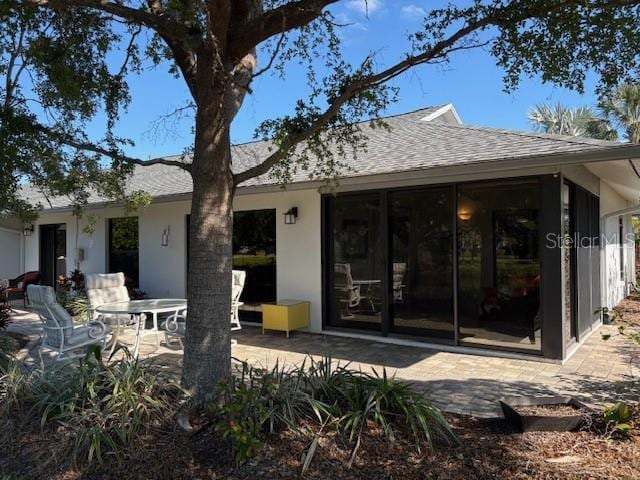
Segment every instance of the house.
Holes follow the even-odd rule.
[[[311,331],[335,335],[372,336],[382,341],[503,355],[534,355],[554,361],[565,361],[601,323],[596,308],[617,305],[635,280],[631,215],[640,209],[640,147],[604,141],[463,125],[452,104],[386,118],[391,130],[362,127],[369,137],[368,152],[344,160],[350,165],[334,192],[323,192],[320,184],[299,171],[285,190],[267,175],[240,187],[235,198],[234,267],[248,272],[241,317],[245,321],[260,321],[260,303],[289,298],[311,301]],[[172,166],[158,165],[136,168],[128,188],[150,192],[154,201],[127,219],[122,208],[94,196],[82,219],[75,218],[64,198],[53,198],[49,204],[33,190],[27,196],[45,207],[31,235],[24,236],[24,269],[40,270],[45,284],[78,265],[85,272],[124,271],[132,282],[153,297],[185,297],[191,184],[188,174]],[[255,142],[233,146],[234,165],[244,165],[266,155],[268,143]]]

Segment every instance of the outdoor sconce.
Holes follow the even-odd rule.
[[[23,234],[25,237],[30,236],[33,234],[34,230],[34,225],[32,224],[25,224],[23,228]]]
[[[284,216],[285,224],[295,224],[298,214],[298,208],[296,207],[291,207],[289,210],[284,213]]]
[[[164,247],[168,246],[169,242],[170,230],[170,226],[168,225],[166,229],[164,229],[162,234],[161,241],[161,246]]]

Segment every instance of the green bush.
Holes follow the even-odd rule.
[[[632,410],[630,406],[624,403],[620,402],[606,408],[603,413],[604,420],[610,425],[612,425],[615,430],[619,432],[625,433],[630,431],[633,418]]]
[[[177,408],[180,390],[162,381],[148,368],[143,368],[129,356],[105,366],[101,360],[99,350],[95,349],[76,365],[67,363],[36,370],[29,374],[24,374],[14,367],[1,378],[0,394],[8,407],[7,414],[12,410],[26,415],[36,414],[42,426],[55,426],[73,440],[69,447],[73,461],[90,464],[95,461],[102,463],[107,454],[118,457],[124,447],[129,445],[138,433],[163,420]]]
[[[6,330],[7,326],[11,323],[11,314],[10,316],[11,311],[10,306],[4,303],[0,303],[0,331]]]
[[[77,319],[83,322],[86,322],[90,320],[90,304],[85,292],[83,291],[74,296],[66,297],[64,305],[65,309],[72,315]]]
[[[4,415],[11,411],[13,408],[22,406],[29,385],[30,377],[23,372],[20,362],[10,358],[4,365],[0,365],[0,415]]]
[[[4,332],[0,331],[0,370],[1,370],[7,367],[11,361],[14,353],[18,350],[19,346],[18,341],[14,338],[8,335]]]
[[[317,434],[328,428],[334,429],[353,446],[349,466],[355,460],[363,433],[372,425],[379,427],[389,441],[394,441],[399,431],[409,436],[418,450],[424,445],[432,449],[436,444],[455,445],[457,440],[440,411],[410,385],[396,380],[383,371],[381,375],[375,372],[371,375],[334,364],[329,356],[317,361],[310,358],[299,367],[288,370],[277,365],[271,369],[255,368],[242,362],[237,375],[219,385],[215,402],[208,407],[216,430],[231,441],[236,463],[240,464],[255,454],[262,446],[265,434],[275,432],[284,428],[298,429],[302,426],[312,425]],[[318,444],[316,437],[305,457],[304,470],[308,467]]]

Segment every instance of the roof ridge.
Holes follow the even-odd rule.
[[[375,117],[350,123],[349,125],[356,125],[365,124],[374,120],[382,120],[402,117],[412,115],[422,111],[431,110],[436,111],[450,104],[446,103],[444,104],[432,105],[401,113],[385,115],[386,116]],[[259,143],[267,142],[270,140],[266,140],[252,140],[244,142],[236,143],[232,143],[231,147],[239,147]],[[170,155],[173,156],[180,156],[178,155]]]
[[[483,126],[463,124],[458,125],[439,123],[438,124],[432,123],[431,126],[469,129],[477,131],[491,131],[499,133],[516,135],[526,137],[539,139],[552,140],[560,142],[581,145],[606,146],[612,146],[621,145],[621,142],[597,139],[588,137],[583,137],[566,135],[552,134],[530,131],[506,129],[506,128]]]

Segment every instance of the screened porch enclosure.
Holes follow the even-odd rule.
[[[567,206],[562,205],[562,182],[558,175],[338,194],[324,197],[324,327],[367,331],[372,334],[553,356],[562,356],[568,342],[544,342],[544,335],[567,337],[562,330],[574,320],[563,318],[573,310],[583,312],[591,308],[596,293],[590,294],[588,305],[570,307],[566,302],[576,287],[562,287],[563,270],[560,263],[572,264],[568,256],[589,257],[589,270],[570,271],[565,278],[572,286],[578,277],[589,284],[590,293],[599,287],[599,276],[592,252],[576,251],[566,256],[560,247],[545,244],[550,234],[559,236],[570,228],[572,233],[581,226],[580,222],[567,224]],[[593,210],[598,198],[594,196],[586,201]]]

